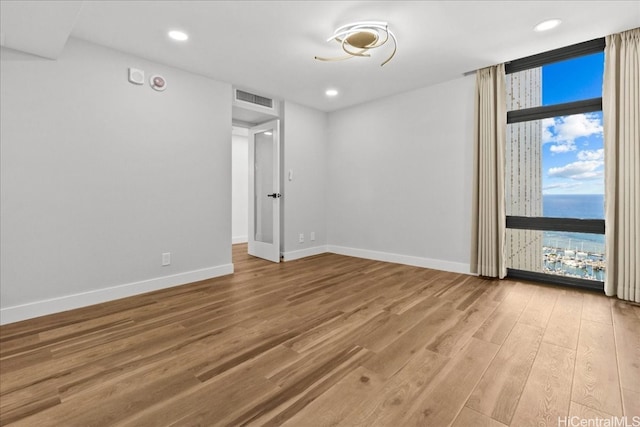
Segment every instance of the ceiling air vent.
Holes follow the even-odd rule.
[[[271,109],[273,109],[273,100],[265,97],[240,90],[236,90],[236,100],[242,101],[257,105]]]

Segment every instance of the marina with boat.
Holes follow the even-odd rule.
[[[556,244],[543,246],[543,269],[544,273],[600,281],[604,281],[606,272],[604,250],[584,250],[584,242],[579,249],[569,241],[566,246]]]

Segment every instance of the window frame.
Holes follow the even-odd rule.
[[[562,218],[540,217],[527,217],[506,215],[505,222],[505,229],[512,229],[546,231],[560,231],[596,234],[605,234],[605,220],[595,219]],[[604,51],[605,45],[605,37],[588,41],[519,59],[505,63],[505,75],[558,62]],[[598,111],[602,111],[602,97],[571,102],[507,111],[507,124],[525,122],[554,117]],[[605,282],[524,270],[507,268],[507,278],[521,279],[593,290],[603,290]]]

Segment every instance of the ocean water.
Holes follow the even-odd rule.
[[[566,218],[595,219],[604,219],[604,195],[600,194],[594,194],[582,195],[572,194],[570,195],[543,195],[543,216],[547,217]],[[605,235],[595,234],[549,231],[545,231],[543,235],[543,245],[549,247],[574,250],[599,254],[604,254]]]
[[[593,219],[604,219],[604,195],[600,194],[587,194],[585,195],[579,194],[557,195],[543,195],[543,216],[547,217],[566,218]]]

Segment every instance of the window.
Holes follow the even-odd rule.
[[[602,289],[606,272],[604,266],[604,149],[602,122],[602,85],[604,62],[604,38],[513,61],[506,65],[507,105],[507,118],[505,184],[507,226],[506,243],[507,276],[598,289]]]

